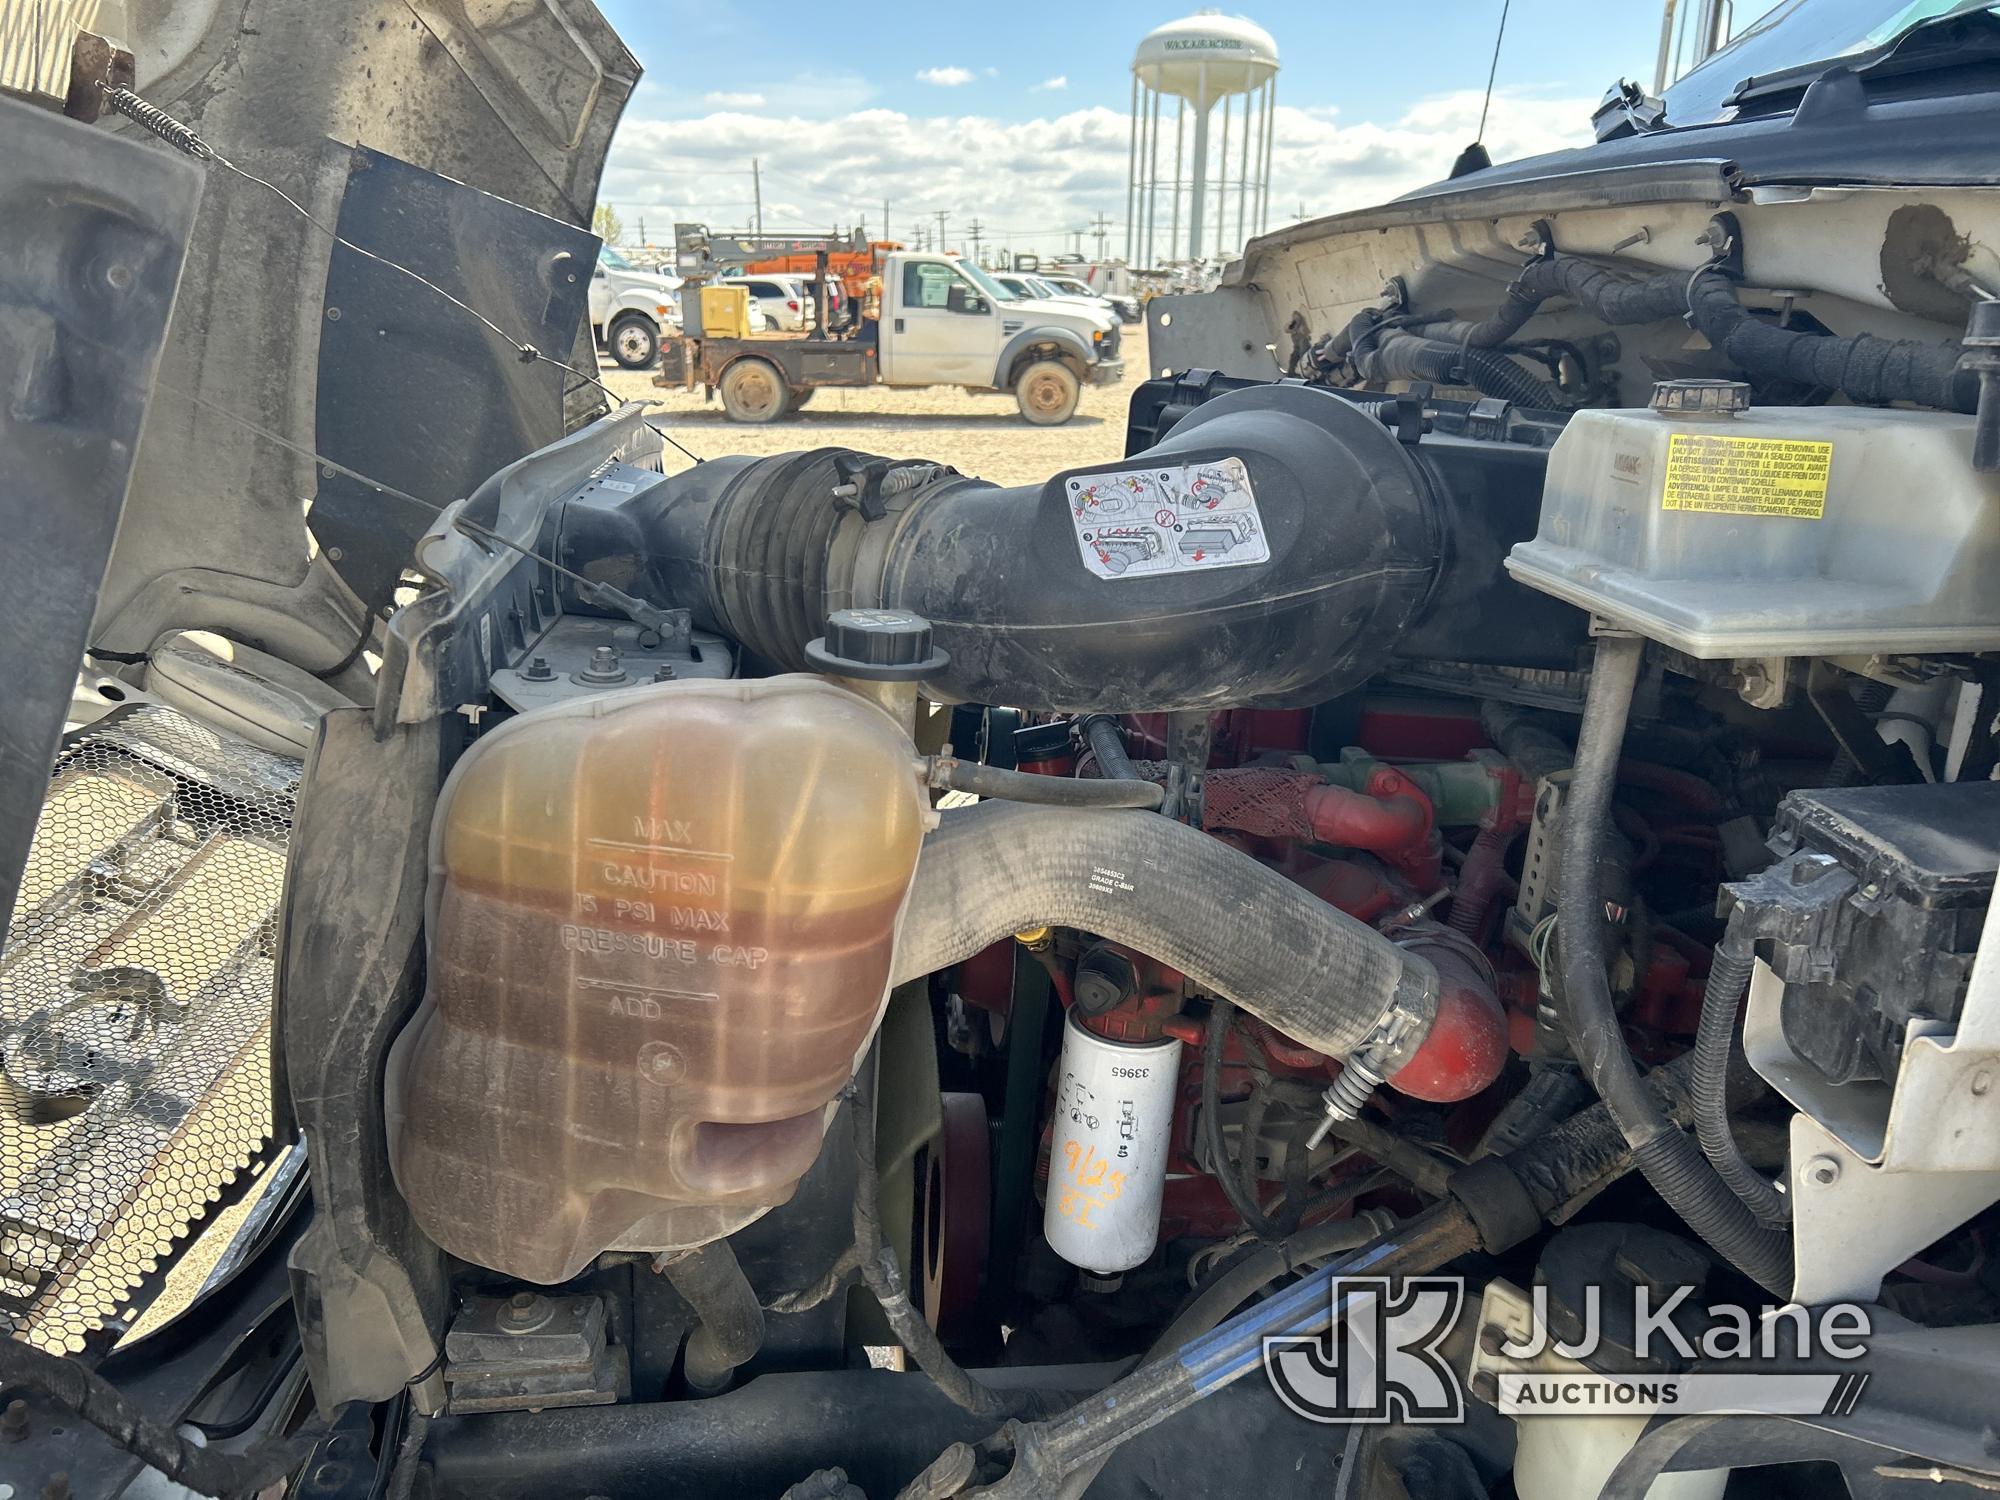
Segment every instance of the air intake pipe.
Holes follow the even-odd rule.
[[[1381,669],[1439,592],[1450,501],[1415,445],[1404,445],[1367,407],[1301,386],[1282,384],[1238,390],[1201,405],[1152,448],[1123,461],[1063,472],[1038,485],[1003,488],[930,465],[895,468],[842,449],[707,461],[621,502],[617,532],[595,532],[573,510],[558,541],[566,565],[586,572],[619,556],[642,556],[650,577],[632,580],[693,611],[696,624],[734,639],[777,670],[811,670],[803,650],[837,608],[892,607],[922,615],[950,663],[924,686],[934,699],[1009,704],[1035,710],[1137,711],[1314,704],[1353,687]],[[1183,505],[1147,486],[1186,467],[1235,473],[1239,461],[1253,504],[1236,495],[1221,508],[1234,532],[1203,558],[1197,538],[1223,524],[1202,498]],[[1103,481],[1115,528],[1127,528],[1152,554],[1126,568],[1090,554],[1098,532],[1071,509],[1090,480]]]

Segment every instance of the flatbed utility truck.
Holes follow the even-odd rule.
[[[686,332],[663,343],[656,385],[718,392],[730,419],[754,424],[776,422],[802,406],[822,387],[955,385],[973,391],[1012,392],[1023,418],[1034,425],[1060,425],[1075,413],[1083,384],[1115,385],[1123,374],[1116,317],[1082,304],[1021,299],[968,261],[946,254],[899,252],[882,257],[880,319],[865,318],[838,338],[828,335],[823,295],[817,329],[809,336],[792,338],[707,336],[696,311],[701,300],[692,284],[684,297]],[[697,284],[703,270],[699,245],[682,243],[682,270]]]

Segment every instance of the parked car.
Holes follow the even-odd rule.
[[[743,286],[750,292],[753,302],[752,326],[762,331],[802,332],[814,327],[816,308],[809,279],[789,274],[779,275],[773,274],[722,278],[718,285]],[[761,310],[764,321],[760,321],[754,310]]]
[[[679,325],[678,279],[638,268],[608,244],[601,249],[590,287],[589,308],[593,332],[617,364],[626,369],[645,369],[655,363],[664,327]]]
[[[1139,316],[1138,306],[1129,299],[1113,299],[1096,292],[1074,277],[1053,276],[1038,272],[995,273],[995,279],[1023,298],[1035,301],[1085,305],[1121,323],[1136,323]]]
[[[1015,297],[1024,300],[1043,300],[1044,295],[1033,286],[1029,277],[1023,274],[994,272],[990,274],[993,280],[1003,287]]]
[[[1142,313],[1137,297],[1116,295],[1100,292],[1078,277],[1070,275],[1038,273],[1038,278],[1055,289],[1059,294],[1092,299],[1110,308],[1124,324],[1136,324]]]

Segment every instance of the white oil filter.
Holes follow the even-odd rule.
[[[1087,1271],[1109,1275],[1144,1263],[1156,1247],[1177,1087],[1181,1042],[1171,1038],[1145,1043],[1112,1042],[1089,1031],[1073,1010],[1066,1020],[1060,1063],[1044,1225],[1047,1241],[1065,1260]]]

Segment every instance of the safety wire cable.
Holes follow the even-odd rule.
[[[199,161],[214,164],[271,192],[337,245],[409,277],[475,319],[514,348],[523,362],[544,361],[594,386],[621,406],[625,399],[599,379],[508,334],[505,329],[466,302],[409,267],[372,252],[343,237],[274,184],[232,163],[190,127],[129,90],[99,84],[108,105],[169,145]],[[666,610],[567,568],[535,550],[462,515],[453,518],[452,527],[490,549],[496,544],[527,556],[576,584],[585,598],[616,610],[646,629],[665,633],[670,626]],[[256,436],[370,488],[373,492],[413,505],[433,515],[443,515],[448,508],[349,467],[243,415],[159,380],[155,388],[241,427]],[[643,424],[695,464],[702,460],[655,423]]]
[[[625,399],[596,376],[515,337],[478,309],[415,270],[361,246],[343,236],[275,184],[229,160],[189,126],[131,90],[98,83],[106,104],[161,140],[195,160],[213,164],[269,191],[336,245],[412,279],[469,316],[507,343],[523,362],[545,362],[602,391],[609,399],[622,404]],[[658,425],[647,423],[662,439],[694,463],[702,461]],[[389,487],[376,485],[388,493]]]
[[[584,598],[619,611],[641,627],[664,635],[672,629],[668,611],[564,566],[548,556],[493,529],[462,515],[452,518],[452,527],[491,550],[495,545],[512,550],[539,563],[575,584]],[[258,437],[369,487],[375,492],[441,516],[449,507],[413,494],[340,463],[261,424],[210,401],[162,382],[156,382],[156,389],[229,421]]]

